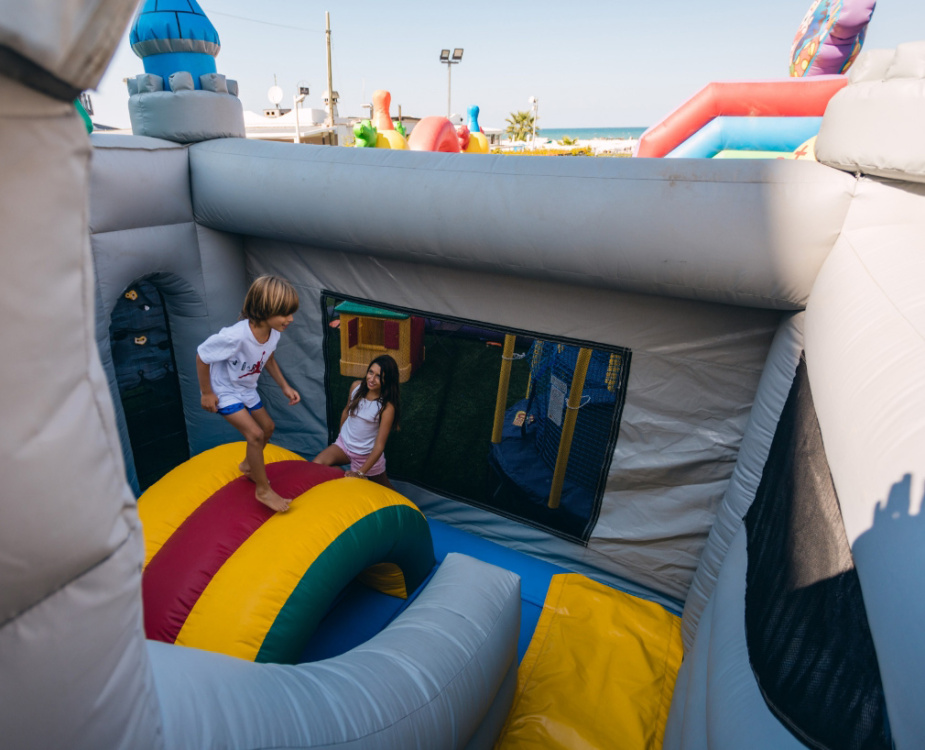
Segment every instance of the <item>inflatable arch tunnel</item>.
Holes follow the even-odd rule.
[[[145,531],[146,561],[142,583],[146,632],[149,638],[224,653],[258,662],[295,663],[337,594],[355,577],[374,566],[364,577],[369,584],[404,599],[426,579],[435,564],[429,528],[423,515],[409,500],[374,483],[344,477],[340,469],[313,464],[282,448],[267,446],[268,477],[277,491],[295,499],[288,513],[279,515],[254,500],[253,484],[236,469],[245,449],[242,442],[213,448],[178,466],[139,498],[139,514]]]

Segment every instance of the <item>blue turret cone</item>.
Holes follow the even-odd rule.
[[[130,41],[134,52],[143,60],[145,72],[160,76],[166,81],[174,72],[185,71],[191,73],[196,89],[200,88],[199,76],[217,72],[215,59],[220,49],[220,41],[217,31],[195,0],[145,0],[136,17],[130,33]]]

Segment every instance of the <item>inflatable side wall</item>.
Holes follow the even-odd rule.
[[[88,238],[87,207],[91,146],[73,101],[82,89],[95,87],[130,18],[132,3],[115,0],[69,0],[53,10],[39,3],[4,3],[0,19],[0,177],[2,181],[3,265],[3,349],[11,354],[0,367],[6,385],[0,398],[4,427],[0,445],[0,473],[4,480],[0,537],[0,652],[4,655],[0,689],[0,732],[7,747],[163,748],[161,713],[142,628],[139,596],[142,537],[132,494],[126,483],[120,441],[93,330],[95,282]]]

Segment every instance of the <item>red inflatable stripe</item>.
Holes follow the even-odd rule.
[[[224,486],[199,506],[169,538],[151,560],[144,572],[142,580],[145,631],[148,638],[174,643],[189,613],[212,578],[225,562],[274,512],[255,499],[253,482],[242,476]],[[323,466],[306,461],[279,461],[267,465],[267,475],[273,487],[281,496],[296,498],[314,486],[344,475],[339,469]]]
[[[788,78],[779,80],[752,82],[714,82],[709,84],[665,118],[642,135],[637,145],[636,157],[663,157],[715,118],[721,116],[791,116],[795,117],[822,116],[831,97],[848,83],[846,76],[818,76],[809,78]]]

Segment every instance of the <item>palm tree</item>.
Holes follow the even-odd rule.
[[[519,141],[525,141],[533,135],[534,121],[534,115],[529,111],[512,112],[510,117],[506,118],[507,126],[505,133],[510,136],[512,140]]]

